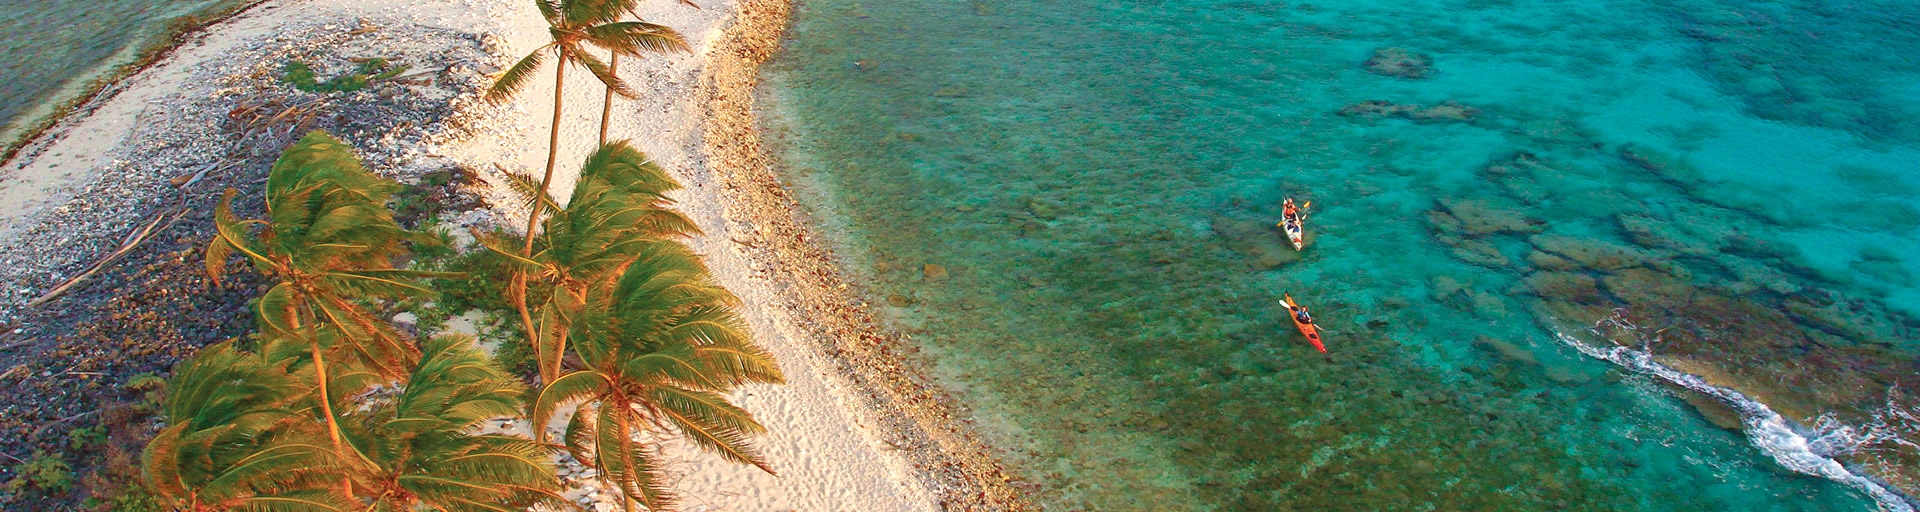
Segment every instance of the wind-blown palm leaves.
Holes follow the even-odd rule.
[[[549,449],[526,438],[477,433],[486,421],[519,415],[525,390],[519,381],[478,350],[468,336],[439,336],[424,342],[425,357],[396,396],[372,399],[380,406],[362,420],[349,424],[348,434],[357,444],[367,446],[371,464],[359,485],[374,504],[373,510],[400,512],[418,510],[518,510],[538,501],[565,507],[565,500],[560,498]]]
[[[784,379],[768,353],[751,342],[742,323],[731,308],[738,301],[726,290],[711,283],[698,257],[676,240],[639,241],[641,257],[628,265],[616,283],[604,296],[589,296],[575,322],[575,350],[586,368],[563,375],[541,390],[534,400],[532,417],[537,424],[550,419],[565,406],[584,404],[568,423],[564,446],[577,458],[599,469],[628,495],[651,509],[672,505],[673,497],[662,485],[661,466],[632,436],[644,430],[675,432],[729,461],[771,469],[747,440],[765,429],[745,411],[730,403],[724,394],[746,383],[778,383]]]
[[[493,101],[505,100],[522,89],[551,52],[559,62],[556,73],[553,123],[550,139],[549,156],[539,189],[544,192],[550,184],[557,157],[563,100],[564,73],[569,64],[584,67],[608,88],[624,96],[634,97],[635,93],[603,62],[588,51],[589,46],[606,50],[614,54],[636,57],[651,52],[687,51],[688,47],[682,36],[669,27],[641,21],[618,21],[633,5],[633,0],[534,0],[548,24],[552,40],[524,57],[500,76],[486,94]],[[537,226],[538,210],[529,218],[529,230]]]
[[[386,204],[399,185],[366,171],[350,148],[323,132],[314,132],[286,150],[273,167],[266,186],[268,219],[242,221],[232,212],[231,203],[236,191],[229,189],[215,213],[216,235],[207,248],[206,270],[217,284],[221,279],[228,255],[237,252],[249,259],[257,270],[280,281],[259,300],[258,313],[265,329],[297,335],[319,321],[348,335],[343,348],[388,376],[399,376],[411,367],[417,355],[385,322],[361,309],[352,299],[367,297],[401,297],[431,292],[410,279],[423,273],[394,269],[392,261],[407,254],[399,242],[411,236],[396,224]]]
[[[611,287],[621,268],[636,258],[646,242],[698,233],[695,223],[669,208],[673,202],[663,194],[681,187],[669,174],[622,141],[603,147],[588,159],[566,208],[559,208],[550,202],[540,203],[550,214],[535,241],[537,251],[524,259],[492,243],[487,246],[518,264],[520,273],[536,276],[542,282],[551,285],[552,292],[539,308],[539,320],[532,330],[542,382],[552,382],[559,374],[572,319],[578,315],[591,290]],[[522,189],[523,195],[536,193]]]
[[[335,453],[344,461],[358,461],[366,458],[341,437],[335,403],[338,397],[358,390],[333,388],[328,360],[352,373],[364,368],[379,376],[400,377],[417,361],[417,352],[387,323],[354,303],[361,298],[394,297],[431,292],[409,280],[420,273],[393,269],[392,261],[406,252],[398,242],[410,235],[395,224],[385,204],[399,185],[366,171],[349,148],[325,133],[314,132],[286,150],[272,168],[266,186],[267,220],[238,220],[230,207],[236,191],[229,189],[215,213],[216,235],[206,250],[208,274],[218,284],[228,256],[235,252],[245,255],[259,271],[280,281],[257,301],[256,314],[265,334],[272,340],[291,339],[306,347],[318,410]]]
[[[631,10],[634,0],[535,0],[537,8],[548,23],[552,40],[524,57],[500,76],[487,92],[486,97],[492,101],[503,101],[521,90],[545,60],[550,50],[557,59],[552,123],[546,167],[537,188],[538,195],[544,202],[555,169],[563,107],[564,74],[568,65],[579,65],[586,68],[609,89],[629,97],[636,95],[606,64],[587,51],[589,46],[605,49],[616,55],[638,56],[648,52],[686,51],[688,47],[683,38],[669,27],[640,21],[620,22],[621,16]],[[517,273],[509,291],[527,330],[529,343],[534,343],[535,326],[526,304],[526,275]],[[541,208],[530,209],[521,257],[532,254],[533,234],[539,223]]]
[[[312,407],[301,387],[307,377],[292,370],[288,361],[277,362],[236,348],[234,340],[205,347],[192,359],[179,363],[170,381],[162,409],[169,426],[154,437],[143,454],[143,469],[150,489],[171,508],[190,511],[238,510],[348,510],[349,499],[335,486],[320,486],[321,482],[337,482],[342,472],[312,416],[297,409]]]
[[[678,238],[698,231],[692,221],[672,210],[664,194],[680,187],[668,174],[622,141],[602,148],[587,161],[566,208],[528,198],[552,212],[530,258],[520,258],[490,242],[487,246],[512,260],[520,272],[540,277],[553,291],[539,307],[540,319],[534,332],[544,386],[534,400],[532,418],[538,427],[567,407],[578,406],[568,423],[564,444],[580,461],[598,469],[629,497],[654,510],[673,502],[650,449],[632,438],[642,431],[676,432],[731,461],[769,468],[747,441],[764,430],[749,414],[730,403],[723,394],[748,382],[778,383],[783,377],[769,355],[751,342],[733,309],[738,299],[710,281],[706,267]],[[567,373],[568,354],[577,356],[579,371]]]

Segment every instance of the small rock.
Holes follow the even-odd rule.
[[[949,277],[949,271],[944,267],[940,265],[928,263],[923,266],[923,273],[926,278],[933,280],[942,280]]]
[[[898,294],[888,295],[886,301],[891,305],[897,307],[907,307],[912,304],[911,300],[906,296]]]

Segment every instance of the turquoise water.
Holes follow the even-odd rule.
[[[8,2],[0,10],[0,63],[0,127],[7,128],[0,133],[10,137],[16,123],[29,122],[34,107],[63,100],[75,93],[71,90],[96,77],[105,68],[130,60],[133,53],[162,35],[168,22],[180,16],[218,5],[234,4],[242,0],[102,0],[90,1],[55,0],[26,2]]]
[[[801,4],[787,53],[769,69],[791,175],[906,330],[928,349],[940,375],[1006,445],[1018,473],[1046,489],[1039,501],[1056,510],[1873,510],[1876,501],[1859,488],[1789,470],[1738,428],[1736,412],[1658,378],[1588,357],[1556,336],[1644,345],[1668,363],[1755,398],[1804,426],[1822,416],[1885,436],[1819,452],[1907,487],[1920,456],[1886,437],[1913,436],[1878,419],[1895,384],[1913,385],[1920,293],[1920,123],[1920,5],[1911,2],[1579,1],[1468,0],[1400,2],[812,0]],[[1322,358],[1295,333],[1276,301],[1286,291],[1316,311],[1332,355]],[[1282,197],[1312,202],[1307,250],[1296,254],[1273,228]],[[1391,77],[1362,65],[1385,47],[1430,57],[1430,71]]]

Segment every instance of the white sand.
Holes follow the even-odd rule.
[[[819,511],[894,511],[938,509],[920,473],[884,443],[873,414],[827,359],[803,341],[799,322],[774,305],[774,285],[760,278],[730,240],[722,194],[702,160],[695,86],[707,52],[733,15],[734,1],[702,1],[699,11],[668,0],[656,0],[641,7],[642,17],[680,29],[695,49],[692,53],[622,63],[622,74],[643,92],[640,101],[621,100],[615,108],[612,138],[633,138],[637,146],[680,177],[689,187],[679,197],[682,209],[708,233],[692,241],[723,284],[743,298],[745,315],[761,343],[773,352],[788,375],[787,385],[754,387],[741,394],[738,401],[772,431],[758,441],[780,476],[676,448],[672,457],[689,461],[675,468],[684,475],[675,487],[685,496],[684,510]],[[501,55],[501,66],[542,43],[547,31],[530,2],[483,0],[280,0],[222,24],[165,61],[124,81],[118,94],[99,102],[91,114],[64,122],[15,161],[0,167],[0,240],[20,231],[72,199],[75,191],[104,176],[113,158],[131,146],[129,127],[180,98],[206,94],[211,86],[192,71],[288,26],[329,19],[350,27],[361,16],[382,24],[405,20],[420,24],[492,32],[505,38],[511,55]],[[511,170],[535,173],[543,169],[553,86],[551,62],[513,105],[497,113],[505,118],[469,138],[427,152],[474,164],[498,164]],[[582,69],[568,72],[567,105],[555,190],[568,190],[579,163],[596,142],[602,91]]]
[[[698,10],[667,0],[644,3],[639,13],[644,19],[679,29],[693,48],[692,53],[622,61],[620,74],[642,92],[639,100],[616,99],[609,140],[626,139],[681,179],[687,187],[677,198],[680,208],[700,225],[705,234],[691,241],[723,284],[744,300],[743,311],[760,343],[773,352],[788,377],[787,385],[750,388],[738,401],[771,430],[759,443],[779,474],[775,477],[750,466],[731,465],[711,456],[677,452],[673,457],[687,461],[684,478],[676,486],[685,496],[684,510],[847,511],[933,510],[937,506],[908,462],[884,450],[883,434],[867,427],[869,414],[831,365],[802,341],[801,329],[776,306],[769,281],[751,278],[755,273],[730,239],[723,198],[700,153],[701,131],[694,91],[707,52],[733,15],[734,1],[702,1]],[[502,138],[483,136],[445,149],[445,154],[473,162],[500,162],[505,168],[536,176],[544,169],[553,91],[551,63],[520,95],[512,109],[517,132]],[[604,91],[588,72],[576,68],[568,71],[560,157],[552,188],[562,201],[577,176],[578,166],[598,143],[598,125]],[[515,58],[544,43],[545,25],[529,5],[512,13],[505,35]]]

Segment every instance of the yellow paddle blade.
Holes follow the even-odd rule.
[[[1307,201],[1300,208],[1302,211],[1311,207],[1312,203],[1311,201]]]

